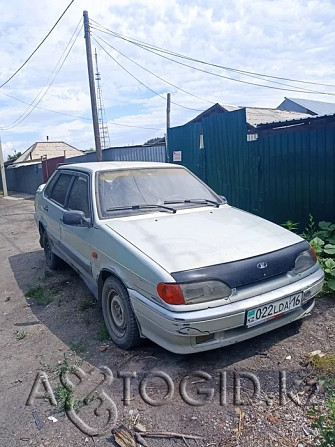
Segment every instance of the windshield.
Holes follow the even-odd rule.
[[[142,169],[134,169],[115,171],[107,171],[99,172],[97,181],[98,191],[98,204],[101,217],[112,217],[116,215],[121,215],[159,211],[166,211],[171,209],[164,204],[170,203],[173,208],[203,206],[209,203],[223,204],[224,202],[195,176],[183,168],[146,168]]]

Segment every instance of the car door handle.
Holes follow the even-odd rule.
[[[48,211],[48,205],[44,205],[43,208],[45,211]]]

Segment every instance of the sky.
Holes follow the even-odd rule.
[[[50,36],[17,75],[0,89],[0,134],[5,159],[16,151],[23,152],[36,141],[64,141],[84,151],[94,147],[84,34],[81,28],[83,11],[87,10],[91,21],[92,50],[97,49],[103,99],[111,146],[141,144],[151,138],[164,136],[166,124],[166,93],[171,92],[171,127],[182,125],[215,103],[244,106],[276,107],[287,97],[305,98],[335,103],[334,57],[335,27],[335,0],[154,0],[132,0],[108,1],[75,0]],[[14,73],[43,39],[68,5],[71,0],[0,0],[0,86]],[[304,84],[276,79],[276,85],[263,78],[248,77],[217,67],[210,66],[168,56],[193,67],[183,66],[110,34],[108,30],[185,56],[230,68],[285,78],[314,82],[317,84]],[[284,89],[311,89],[314,93],[288,91],[256,86],[237,81],[261,84]],[[70,40],[77,32],[78,36],[64,62],[64,57],[75,39]],[[36,98],[41,100],[36,108],[28,107]],[[217,75],[206,74],[198,69],[210,71]],[[232,77],[238,81],[224,78]]]

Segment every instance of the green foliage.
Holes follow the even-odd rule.
[[[58,411],[61,411],[70,410],[72,405],[73,405],[74,400],[73,391],[68,390],[60,384],[56,386],[56,393],[57,407]]]
[[[101,323],[98,330],[98,340],[101,341],[109,340],[110,338],[109,332],[108,331],[104,323]]]
[[[21,152],[16,152],[16,150],[14,150],[14,154],[12,155],[9,154],[7,158],[7,161],[9,161],[13,162],[19,158],[22,154]]]
[[[25,339],[27,335],[26,331],[16,331],[16,339],[20,341],[21,340]]]
[[[330,222],[322,221],[317,225],[314,220],[313,216],[309,213],[309,222],[305,228],[301,236],[308,241],[315,251],[318,257],[318,260],[325,273],[325,283],[324,292],[327,293],[335,292],[335,224]],[[281,225],[291,231],[296,231],[300,224],[289,220]]]
[[[75,366],[71,365],[68,358],[66,354],[64,354],[64,358],[57,366],[53,371],[57,376],[59,376],[68,372],[70,372],[74,371]]]
[[[310,215],[308,224],[301,236],[305,238],[310,243],[317,255],[320,264],[325,273],[325,286],[324,291],[327,293],[335,291],[335,225],[330,222],[320,221],[317,227],[311,214]]]
[[[319,262],[325,273],[325,280],[326,292],[335,291],[335,245],[327,243],[318,236],[316,236],[311,240],[309,241],[311,245],[314,249],[318,257]]]
[[[311,362],[312,366],[316,368],[319,372],[326,373],[331,373],[333,376],[335,372],[335,354],[332,353],[322,354],[321,356],[317,355],[313,358]]]
[[[148,140],[143,144],[146,145],[158,143],[164,143],[164,137],[155,137],[157,138],[153,138]]]
[[[81,302],[80,302],[79,306],[79,310],[84,311],[94,308],[96,304],[92,299],[87,299]]]
[[[335,379],[325,383],[326,395],[326,402],[324,411],[314,407],[309,413],[309,414],[314,420],[312,427],[318,429],[318,435],[315,440],[318,446],[323,447],[333,447],[335,444]]]
[[[294,222],[290,220],[287,220],[286,222],[282,224],[282,226],[290,231],[294,231],[293,232],[297,230],[299,226],[299,223]]]
[[[47,289],[40,285],[36,286],[34,286],[29,289],[25,294],[26,298],[31,298],[39,305],[46,305],[52,302],[57,294],[59,292],[55,289]]]
[[[312,215],[313,214],[309,214],[309,222],[305,228],[303,233],[300,235],[309,242],[314,236],[317,230],[317,226]]]
[[[328,242],[330,244],[335,244],[335,225],[330,222],[321,221],[320,223],[319,221],[319,226],[320,230],[317,231],[315,235],[319,237],[323,240]]]

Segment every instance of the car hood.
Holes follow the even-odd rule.
[[[184,210],[178,210],[176,214],[158,213],[112,219],[105,222],[108,227],[119,234],[170,273],[240,260],[275,251],[303,241],[299,236],[281,227],[259,217],[227,205],[216,208],[208,207]]]

